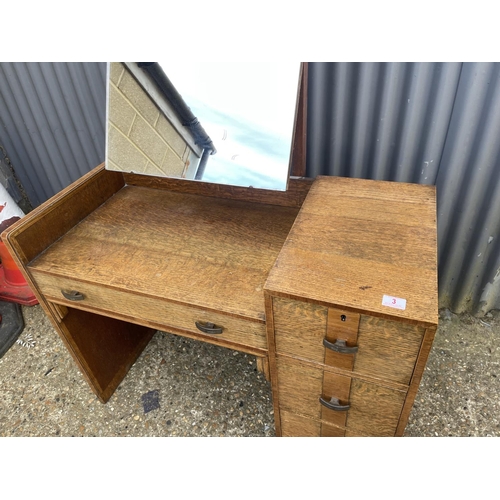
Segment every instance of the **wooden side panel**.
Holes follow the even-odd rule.
[[[276,432],[276,436],[281,436],[282,432],[279,401],[280,401],[278,381],[277,363],[275,341],[275,332],[273,308],[273,302],[274,298],[264,291],[264,295],[266,318],[266,327],[268,350],[268,354],[270,377],[274,412],[274,416]]]
[[[2,238],[26,280],[73,357],[93,390],[102,402],[106,402],[149,341],[155,330],[59,306],[48,301],[38,288],[26,266],[29,262],[42,253],[50,246],[104,203],[124,186],[124,181],[121,173],[106,171],[102,164],[35,209],[2,233]]]
[[[326,333],[328,309],[322,306],[278,297],[273,297],[273,304],[274,322],[277,353],[283,353],[318,362],[323,364],[325,353],[325,349],[322,343]]]
[[[350,403],[351,407],[347,415],[347,428],[352,431],[358,431],[364,435],[369,436],[394,436],[397,428],[402,408],[407,394],[401,391],[397,391],[373,384],[362,381],[358,379],[353,379],[351,385]]]
[[[49,275],[35,271],[32,273],[40,289],[49,300],[66,306],[94,310],[102,314],[113,313],[123,317],[128,317],[132,315],[138,320],[147,321],[163,324],[167,332],[170,326],[175,329],[186,330],[199,335],[209,335],[212,341],[223,340],[238,344],[263,350],[267,349],[265,326],[263,322],[251,321],[230,316],[207,310],[170,302],[152,297],[129,293],[107,287]],[[211,322],[223,328],[222,334],[203,334],[196,326],[195,321],[206,322]],[[75,302],[65,299],[62,294],[62,290],[67,291],[76,290],[83,294],[84,300]]]
[[[68,313],[68,309],[65,306],[61,305],[51,302],[47,301],[47,305],[49,308],[53,317],[57,320],[55,321],[61,322],[65,317]]]
[[[398,436],[402,436],[408,421],[412,407],[418,391],[419,386],[431,348],[437,328],[437,325],[426,330],[412,378],[410,383],[410,387],[408,393],[401,415],[396,434]]]
[[[269,361],[268,357],[261,357],[257,356],[256,359],[256,367],[258,372],[263,373],[267,381],[271,381],[270,374]]]
[[[281,418],[282,436],[287,437],[317,437],[321,435],[321,422],[314,420],[285,411],[281,411]]]
[[[90,313],[75,309],[68,309],[68,313],[58,328],[68,349],[84,374],[92,389],[103,403],[107,402],[154,334],[156,330],[145,327]]]
[[[2,234],[2,238],[8,247],[15,246],[19,257],[23,258],[23,263],[28,263],[112,196],[124,186],[123,174],[116,172],[106,171],[102,164],[35,209],[9,228]]]

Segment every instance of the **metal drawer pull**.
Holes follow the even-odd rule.
[[[346,354],[353,354],[358,352],[358,346],[348,347],[345,340],[337,339],[334,343],[330,342],[326,339],[323,340],[323,345],[327,348],[336,352]]]
[[[322,405],[332,410],[337,411],[345,411],[349,410],[350,406],[349,404],[345,405],[341,405],[338,398],[332,397],[329,402],[321,397],[319,400]]]
[[[84,300],[84,295],[78,291],[74,290],[67,292],[63,290],[61,290],[61,292],[66,299],[73,301],[79,301]]]
[[[197,328],[201,331],[205,333],[212,334],[221,334],[223,331],[223,327],[217,326],[215,324],[208,322],[204,323],[204,324],[198,321],[194,321]]]

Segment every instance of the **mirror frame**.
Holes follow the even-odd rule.
[[[292,149],[290,157],[289,173],[288,177],[305,177],[306,173],[307,137],[307,111],[308,89],[308,62],[301,63],[297,97],[296,110],[293,130],[292,143]]]

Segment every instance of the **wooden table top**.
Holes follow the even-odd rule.
[[[127,185],[52,245],[28,266],[33,269],[50,274],[68,277],[79,280],[222,312],[261,322],[265,321],[263,286],[298,212],[297,208],[282,207],[132,186]]]
[[[265,288],[279,295],[337,305],[382,315],[387,315],[430,324],[438,323],[436,202],[434,186],[334,177],[320,176],[315,180],[298,216],[281,253],[269,276]],[[381,304],[384,296],[407,300],[404,310]]]

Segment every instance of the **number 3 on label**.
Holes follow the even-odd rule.
[[[406,299],[401,298],[392,296],[384,295],[382,301],[382,305],[385,306],[402,310],[406,310]]]

